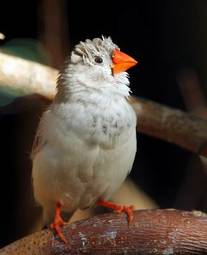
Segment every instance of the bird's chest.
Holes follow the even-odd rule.
[[[93,105],[89,105],[83,108],[81,105],[78,113],[74,115],[73,113],[72,123],[69,124],[75,132],[79,134],[79,136],[84,138],[87,143],[92,144],[98,144],[106,148],[111,148],[118,144],[126,142],[131,131],[135,127],[136,123],[136,118],[133,110],[130,105],[126,101],[126,103],[115,104],[111,104],[107,106]]]
[[[118,142],[127,129],[127,127],[130,127],[132,123],[131,124],[130,120],[127,115],[124,111],[120,111],[112,112],[110,109],[106,112],[100,112],[100,114],[94,114],[94,112],[91,116],[92,120],[91,125],[89,125],[89,136],[93,142],[97,142],[96,141],[107,144],[114,144]]]

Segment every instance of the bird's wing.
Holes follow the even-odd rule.
[[[42,125],[42,121],[41,119],[38,127],[37,130],[33,143],[30,156],[32,160],[33,160],[36,154],[45,146],[47,142],[43,137],[41,134],[42,133],[41,131]]]

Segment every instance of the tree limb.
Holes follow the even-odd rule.
[[[197,211],[191,212],[168,209],[163,210],[155,209],[153,210],[141,210],[135,212],[135,217],[132,223],[128,226],[127,218],[125,214],[104,214],[85,220],[79,221],[70,225],[68,224],[64,227],[63,231],[68,243],[64,243],[49,230],[44,230],[31,235],[13,243],[6,247],[0,250],[0,255],[29,255],[33,254],[44,255],[89,254],[140,254],[144,255],[153,254],[180,254],[184,255],[188,254],[207,254],[207,215]]]
[[[193,152],[200,154],[200,155],[207,156],[207,121],[194,115],[179,110],[164,106],[146,99],[137,98],[133,97],[131,100],[131,104],[135,110],[137,115],[138,123],[138,131],[164,140],[178,145]]]
[[[16,94],[20,96],[35,94],[39,94],[43,96],[47,97],[51,99],[54,97],[56,90],[56,86],[57,70],[34,62],[17,57],[8,54],[0,53],[0,89],[8,91]]]

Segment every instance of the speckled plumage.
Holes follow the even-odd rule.
[[[136,151],[136,117],[133,110],[126,100],[130,93],[128,76],[126,72],[115,75],[111,74],[111,66],[112,62],[111,57],[112,52],[117,46],[112,42],[110,38],[96,38],[93,40],[88,40],[77,45],[71,55],[70,59],[66,63],[58,79],[58,92],[54,101],[47,111],[42,116],[37,133],[34,149],[32,154],[33,162],[33,182],[35,199],[44,208],[44,222],[50,222],[54,214],[55,204],[59,200],[63,205],[63,211],[71,213],[78,208],[82,209],[91,206],[99,199],[108,199],[124,180],[132,167]],[[94,59],[97,55],[102,57],[103,63],[99,64],[95,63]]]

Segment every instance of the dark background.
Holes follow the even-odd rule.
[[[31,1],[10,1],[1,1],[0,30],[7,37],[1,44],[3,50],[59,68],[72,47],[82,39],[98,37],[104,35],[110,35],[115,43],[124,51],[138,60],[140,65],[130,70],[131,86],[134,95],[152,100],[173,107],[189,111],[206,118],[206,104],[205,100],[207,75],[206,76],[207,60],[207,2],[194,0],[155,1],[151,0],[143,1],[83,1],[74,0],[68,1],[59,0]],[[207,207],[206,190],[206,176],[202,170],[198,157],[183,149],[165,142],[142,134],[138,134],[138,151],[133,171],[130,176],[139,186],[163,208],[168,207],[174,207],[182,209],[198,209],[206,211]],[[23,167],[29,168],[31,164],[28,158],[36,120],[30,120],[31,115],[37,116],[34,108],[31,112],[3,114],[0,119],[1,159],[1,210],[0,239],[2,245],[16,238],[20,235],[16,230],[18,226],[15,213],[19,202],[18,192],[27,192],[23,188],[18,186],[19,174]],[[183,75],[187,76],[193,74],[197,82],[190,94],[184,93],[179,82]],[[191,103],[192,93],[199,90],[202,96]],[[21,174],[21,183],[28,186],[26,182],[28,173]],[[26,147],[18,144],[29,139]],[[26,123],[32,126],[31,130],[26,129]],[[21,218],[22,206],[18,212]],[[22,157],[21,161],[18,157]]]

